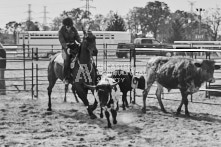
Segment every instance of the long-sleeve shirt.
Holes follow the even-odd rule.
[[[79,35],[77,31],[74,27],[73,28],[72,26],[70,31],[66,31],[68,30],[64,27],[66,26],[62,26],[60,30],[59,31],[59,40],[61,44],[62,48],[62,49],[66,49],[67,47],[67,43],[74,43],[75,41],[75,40],[79,42],[81,42],[80,36]]]

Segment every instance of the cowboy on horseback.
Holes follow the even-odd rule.
[[[62,56],[64,60],[64,67],[63,71],[64,79],[65,84],[68,84],[71,77],[70,72],[70,66],[72,55],[74,55],[75,57],[79,50],[79,45],[81,42],[81,40],[77,30],[76,29],[73,25],[73,23],[72,19],[68,17],[69,18],[65,18],[62,23],[63,23],[63,25],[59,31],[59,40],[62,47]],[[77,43],[77,47],[76,45]]]

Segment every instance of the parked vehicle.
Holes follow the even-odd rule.
[[[119,58],[124,58],[122,57],[129,58],[130,56],[130,51],[132,48],[131,55],[133,55],[135,47],[140,49],[136,50],[136,55],[148,55],[165,56],[172,56],[173,54],[173,52],[171,51],[165,51],[161,50],[162,48],[167,49],[172,49],[172,46],[166,44],[162,44],[162,43],[153,38],[136,38],[134,41],[134,43],[118,43],[117,49],[116,52],[116,56]],[[146,50],[146,48],[154,48],[157,50]]]
[[[135,47],[133,43],[118,43],[116,52],[116,56],[119,58],[124,58],[122,57],[129,58],[130,56],[130,49],[131,51],[132,56],[133,54],[132,55],[133,51],[132,51]]]

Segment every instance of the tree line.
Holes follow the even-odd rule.
[[[152,34],[154,38],[164,42],[173,43],[176,39],[177,41],[188,40],[221,40],[219,34],[221,18],[220,8],[213,8],[206,10],[202,18],[196,13],[177,10],[175,12],[171,12],[169,7],[166,3],[158,1],[149,2],[143,7],[135,7],[129,10],[128,14],[124,18],[115,12],[111,11],[105,16],[101,14],[96,14],[93,18],[91,13],[83,10],[79,8],[74,8],[71,10],[66,10],[62,12],[58,17],[54,18],[49,26],[41,26],[42,30],[47,30],[58,31],[62,24],[62,20],[66,17],[70,17],[72,18],[77,29],[81,30],[83,26],[93,31],[130,31],[135,39],[138,35],[144,37],[148,34]],[[27,21],[22,23],[18,23],[13,21],[6,24],[6,30],[10,30],[15,33],[18,31],[39,31],[39,24],[31,21]],[[17,29],[20,28],[20,30]]]

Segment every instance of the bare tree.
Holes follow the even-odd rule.
[[[214,8],[212,8],[206,11],[205,16],[206,14],[205,18],[204,22],[205,20],[205,22],[209,27],[207,28],[207,32],[209,32],[212,38],[212,40],[216,41],[219,36],[218,35],[219,30],[220,32],[221,18],[221,13],[220,11],[221,9],[218,7]]]

